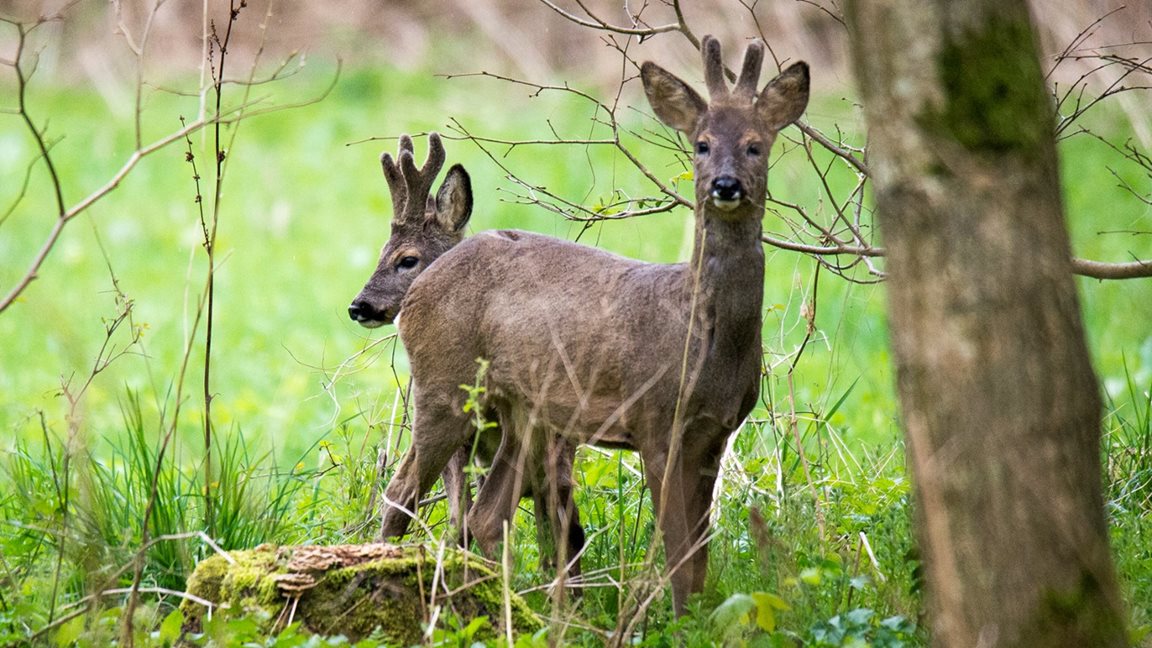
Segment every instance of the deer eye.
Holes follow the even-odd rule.
[[[410,269],[414,267],[419,263],[419,258],[412,256],[404,256],[396,265],[396,269]]]
[[[707,154],[710,150],[709,144],[705,141],[701,140],[696,143],[695,147],[695,151],[697,155],[702,155]]]
[[[762,151],[761,152],[761,147],[758,143],[748,144],[747,151],[748,156],[760,156]]]

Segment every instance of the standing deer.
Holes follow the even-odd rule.
[[[473,207],[470,178],[462,166],[456,163],[449,170],[441,187],[433,199],[431,190],[445,160],[443,144],[438,133],[429,133],[429,155],[423,166],[416,169],[412,137],[404,135],[400,137],[398,161],[385,152],[380,161],[394,202],[390,237],[383,248],[376,270],[348,309],[350,318],[365,327],[374,328],[396,321],[405,297],[414,280],[438,258],[461,241]],[[571,559],[568,574],[577,576],[580,571],[577,555],[584,545],[584,534],[574,507],[562,523],[552,512],[544,484],[544,467],[540,466],[533,478],[522,485],[522,495],[534,497],[542,557],[562,565]],[[500,442],[500,429],[477,431],[478,438],[468,440],[458,449],[442,472],[449,503],[451,520],[465,538],[465,513],[471,505],[470,489],[464,471],[473,444],[479,461],[491,462]],[[555,474],[570,492],[573,453],[569,448],[553,462]],[[547,556],[546,544],[566,553]],[[564,531],[563,541],[555,534]]]
[[[664,545],[676,613],[684,613],[688,594],[702,590],[707,564],[706,536],[715,480],[727,439],[751,410],[759,394],[764,257],[760,241],[769,150],[780,130],[800,117],[808,101],[808,65],[796,63],[756,93],[764,46],[749,44],[735,90],[726,85],[719,43],[709,36],[701,44],[710,104],[684,82],[650,61],[641,66],[641,78],[650,104],[659,119],[692,141],[696,192],[694,248],[689,263],[659,265],[623,258],[600,250],[526,232],[504,231],[481,233],[458,244],[415,280],[405,297],[399,330],[411,362],[415,408],[413,443],[385,493],[382,536],[402,536],[418,500],[473,432],[461,385],[475,381],[478,357],[488,360],[483,406],[495,413],[504,438],[468,517],[470,530],[488,553],[501,542],[503,523],[512,517],[524,479],[521,467],[545,465],[560,520],[571,507],[569,483],[558,478],[556,457],[570,456],[575,442],[630,448],[640,451]]]

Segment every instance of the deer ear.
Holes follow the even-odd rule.
[[[767,84],[756,100],[756,109],[758,114],[768,128],[774,131],[778,131],[795,121],[802,115],[809,99],[809,69],[806,63],[798,61]]]
[[[641,69],[641,78],[649,103],[660,120],[669,127],[690,134],[695,130],[700,115],[707,110],[707,102],[694,90],[678,78],[652,62],[645,62]]]
[[[454,164],[447,173],[444,181],[437,193],[435,201],[435,217],[439,223],[446,231],[455,232],[461,231],[470,218],[473,206],[473,199],[469,175],[461,164]]]

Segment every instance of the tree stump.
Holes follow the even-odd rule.
[[[322,635],[343,635],[353,642],[373,634],[390,642],[405,646],[421,643],[426,625],[434,619],[442,622],[454,614],[464,625],[482,615],[490,620],[484,629],[491,635],[504,630],[509,616],[516,632],[532,632],[542,627],[541,621],[515,593],[510,593],[510,613],[507,609],[501,578],[484,560],[455,548],[437,552],[421,546],[402,547],[381,543],[359,545],[311,546],[288,546],[262,545],[254,549],[213,556],[199,563],[187,583],[188,593],[216,604],[210,613],[228,618],[247,617],[258,621],[271,635],[298,621],[304,630]],[[185,632],[202,632],[208,609],[203,605],[186,599],[182,606]]]

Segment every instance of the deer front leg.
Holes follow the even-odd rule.
[[[471,434],[470,422],[467,416],[456,412],[449,397],[443,397],[434,391],[418,390],[415,395],[415,413],[411,446],[385,491],[382,515],[381,539],[403,536],[416,512],[419,500],[431,487],[457,451],[464,447]]]
[[[683,486],[683,476],[678,462],[669,466],[662,453],[657,460],[645,457],[644,465],[647,484],[652,496],[653,507],[665,546],[666,569],[672,588],[674,610],[677,616],[684,615],[686,599],[692,583],[690,567],[687,563],[689,551],[689,538]]]
[[[708,537],[710,533],[710,516],[714,499],[714,491],[719,469],[721,454],[709,455],[694,463],[693,473],[695,473],[694,486],[686,482],[686,489],[690,487],[694,490],[686,490],[685,495],[687,515],[686,519],[689,526],[689,537],[694,550],[686,567],[691,566],[688,594],[703,592],[708,565]]]
[[[688,596],[703,589],[708,563],[707,533],[708,529],[708,514],[711,507],[719,457],[689,457],[687,461],[679,461],[667,468],[654,466],[646,471],[658,520],[664,539],[667,568],[672,589],[674,610],[678,617],[686,613]]]

